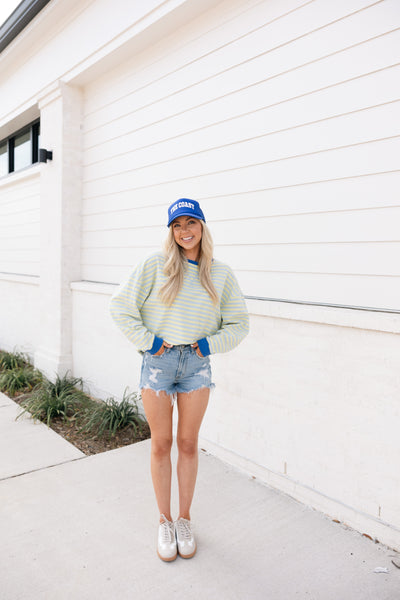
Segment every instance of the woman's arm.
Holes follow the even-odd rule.
[[[221,320],[221,325],[219,330],[214,334],[201,339],[197,342],[199,350],[203,356],[219,352],[221,353],[230,351],[238,345],[249,332],[249,318],[247,308],[241,291],[238,283],[231,269],[229,268],[220,302]]]
[[[124,334],[137,348],[141,352],[148,351],[152,354],[158,353],[164,341],[149,331],[143,323],[140,310],[145,300],[150,293],[155,281],[157,270],[157,262],[156,258],[150,257],[136,267],[127,281],[119,287],[111,299],[110,306],[110,313],[115,323]]]

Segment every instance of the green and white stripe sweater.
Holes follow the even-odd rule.
[[[165,260],[162,253],[155,253],[138,265],[125,283],[121,285],[111,299],[110,311],[115,323],[140,352],[148,351],[153,354],[160,349],[163,341],[173,345],[198,343],[203,356],[219,352],[226,352],[238,345],[247,334],[249,329],[249,321],[247,309],[237,281],[231,269],[226,264],[214,259],[211,268],[211,276],[220,300],[218,305],[214,305],[209,295],[200,283],[197,263],[188,260],[183,285],[172,305],[167,307],[159,298],[159,290],[166,279],[163,270]]]

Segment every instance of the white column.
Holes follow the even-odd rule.
[[[72,311],[71,282],[80,280],[80,216],[81,194],[81,132],[82,94],[80,89],[58,82],[39,102],[41,124],[40,147],[53,151],[53,160],[42,165],[40,187],[41,199],[40,220],[41,224],[40,308],[40,341],[35,356],[35,365],[50,378],[54,379],[55,374],[63,375],[72,368]]]

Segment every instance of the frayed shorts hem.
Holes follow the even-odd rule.
[[[210,385],[201,385],[188,390],[176,389],[176,387],[173,389],[156,389],[148,385],[142,386],[140,389],[140,393],[144,390],[150,389],[155,392],[158,397],[162,391],[167,395],[171,397],[171,405],[173,405],[177,398],[177,393],[186,393],[188,394],[205,388],[211,390],[215,389],[215,384],[211,383]]]

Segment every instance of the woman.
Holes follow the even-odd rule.
[[[214,385],[211,381],[210,353],[230,351],[248,334],[248,313],[236,279],[228,266],[212,258],[213,243],[198,201],[183,198],[173,203],[168,210],[168,223],[169,231],[164,253],[153,254],[136,267],[129,279],[111,299],[111,314],[117,325],[143,355],[140,384],[144,410],[151,430],[151,474],[160,516],[157,552],[162,561],[173,561],[178,553],[185,558],[193,557],[197,550],[190,519],[190,509],[193,497],[198,467],[198,433],[208,402],[210,390]],[[172,412],[175,398],[178,409],[177,441],[178,451],[177,469],[179,493],[179,517],[173,522],[170,509],[171,481]]]

